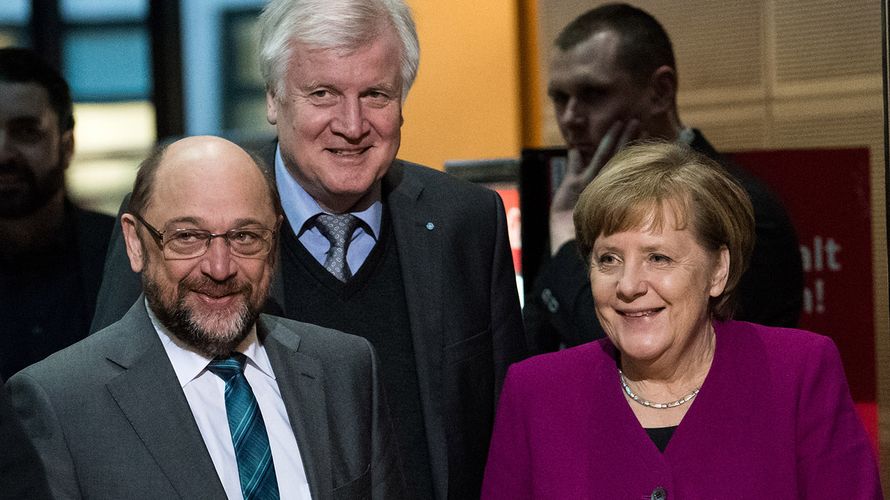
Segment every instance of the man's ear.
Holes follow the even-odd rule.
[[[278,108],[276,99],[276,95],[274,94],[273,90],[269,89],[266,93],[266,110],[267,120],[271,125],[276,125],[278,120],[277,113],[278,115]]]
[[[650,104],[649,108],[652,115],[656,115],[673,112],[676,105],[677,77],[675,70],[667,65],[662,65],[654,71],[649,81],[650,99]]]
[[[137,222],[135,218],[129,213],[124,213],[121,217],[121,226],[127,253],[130,262],[131,268],[134,272],[139,273],[143,271],[146,262],[145,249],[138,235]]]
[[[74,135],[73,130],[74,129],[65,131],[61,134],[59,151],[61,164],[67,169],[71,162],[74,152]]]
[[[269,256],[269,260],[270,266],[274,267],[276,264],[279,251],[279,240],[281,237],[281,227],[284,222],[284,216],[280,214],[277,218],[275,228],[276,232],[272,242],[273,246],[270,252]]]

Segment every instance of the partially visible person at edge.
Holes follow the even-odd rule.
[[[571,215],[578,195],[614,153],[631,140],[649,137],[685,144],[723,165],[743,186],[754,205],[756,241],[749,270],[741,277],[737,318],[773,326],[796,326],[802,308],[803,274],[798,242],[793,226],[780,201],[752,176],[723,158],[697,129],[687,127],[680,119],[677,109],[678,76],[671,42],[663,27],[649,13],[625,4],[606,4],[588,11],[568,24],[557,37],[550,61],[548,89],[560,130],[568,148],[566,175],[552,199],[550,218],[550,241],[552,256],[534,282],[523,312],[529,347],[532,353],[549,352],[564,346],[573,346],[602,337],[605,333],[596,318],[589,282],[575,242]]]
[[[260,16],[260,60],[267,91],[267,118],[277,129],[277,141],[264,156],[273,166],[286,217],[281,229],[281,258],[266,311],[362,336],[376,347],[411,498],[461,499],[478,497],[498,396],[508,364],[527,355],[503,204],[495,192],[456,179],[441,172],[397,159],[403,106],[417,71],[420,50],[411,11],[402,0],[273,0]],[[108,258],[94,329],[119,318],[139,290],[117,240]]]
[[[114,220],[111,216],[85,210],[74,205],[67,197],[64,178],[74,152],[74,118],[69,88],[59,71],[48,64],[33,50],[22,48],[1,48],[0,53],[0,242],[0,343],[0,376],[7,379],[21,369],[85,337],[89,331],[106,251]]]
[[[0,376],[0,444],[0,500],[47,500],[51,498],[43,466],[34,448],[24,431],[14,411],[2,378]]]
[[[582,193],[574,213],[578,245],[588,267],[598,317],[607,337],[578,347],[534,357],[510,367],[500,401],[483,488],[483,499],[651,498],[656,499],[723,498],[778,499],[804,498],[869,499],[882,498],[874,452],[854,407],[837,349],[829,338],[802,330],[767,326],[732,320],[733,306],[754,242],[754,211],[742,187],[716,163],[680,144],[656,143],[629,147],[618,153]]]

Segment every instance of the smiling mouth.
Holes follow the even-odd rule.
[[[653,316],[661,311],[665,308],[657,308],[638,311],[618,311],[619,315],[626,317],[633,318],[640,318]]]
[[[217,293],[210,293],[206,292],[196,291],[195,293],[199,295],[203,299],[210,301],[223,301],[227,299],[231,298],[237,295],[236,293],[225,293],[221,294]]]
[[[209,304],[226,304],[234,300],[242,294],[241,290],[221,289],[225,287],[219,287],[221,288],[216,290],[210,289],[195,289],[191,291],[202,301]]]
[[[326,150],[335,155],[344,157],[357,156],[362,154],[369,150],[370,146],[368,147],[353,149],[343,149],[329,148]]]

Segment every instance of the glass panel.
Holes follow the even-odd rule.
[[[257,9],[236,12],[228,12],[223,15],[223,61],[232,61],[230,69],[226,68],[220,73],[223,86],[222,102],[224,119],[222,129],[241,136],[255,137],[265,135],[270,136],[275,132],[265,119],[265,93],[264,84],[259,70],[257,40]]]
[[[30,1],[24,0],[5,0],[0,3],[0,47],[19,46],[29,46],[30,42],[28,34],[27,25],[30,18]]]
[[[144,99],[150,97],[150,48],[149,35],[146,29],[138,26],[112,27],[97,26],[86,28],[72,28],[66,36],[63,51],[64,73],[70,84],[75,100],[82,101],[113,101],[129,99]]]
[[[25,30],[23,28],[5,27],[0,27],[0,48],[4,47],[27,46],[31,45],[27,39]]]
[[[271,139],[274,135],[274,128],[270,125],[266,119],[265,107],[266,105],[265,94],[257,96],[253,96],[227,101],[226,103],[228,113],[226,122],[227,130],[238,131],[239,135],[244,136],[249,139],[262,139],[263,135]]]
[[[75,155],[72,166],[66,171],[69,193],[80,205],[115,215],[123,195],[130,191],[135,178],[136,168],[155,142],[155,118],[154,107],[149,100],[111,103],[75,103]]]
[[[148,0],[58,0],[65,28],[62,37],[63,72],[71,87],[75,105],[75,154],[72,166],[66,171],[69,193],[80,205],[109,213],[116,213],[121,199],[131,189],[137,166],[155,142],[155,111],[151,101],[151,67],[150,34],[144,22],[148,13]]]
[[[63,19],[68,22],[86,22],[90,23],[129,20],[145,20],[148,12],[148,3],[144,0],[60,0],[60,10]]]
[[[223,134],[237,141],[274,136],[274,129],[265,122],[264,92],[256,59],[256,43],[254,34],[256,19],[266,0],[181,0],[183,60],[182,66],[189,69],[183,75],[186,134]]]
[[[0,4],[0,23],[5,23],[25,24],[30,17],[30,10],[31,4],[30,0],[3,0]]]

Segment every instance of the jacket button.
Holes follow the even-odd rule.
[[[658,487],[653,490],[653,491],[651,495],[651,500],[665,500],[667,499],[667,495],[666,490],[662,487]]]

